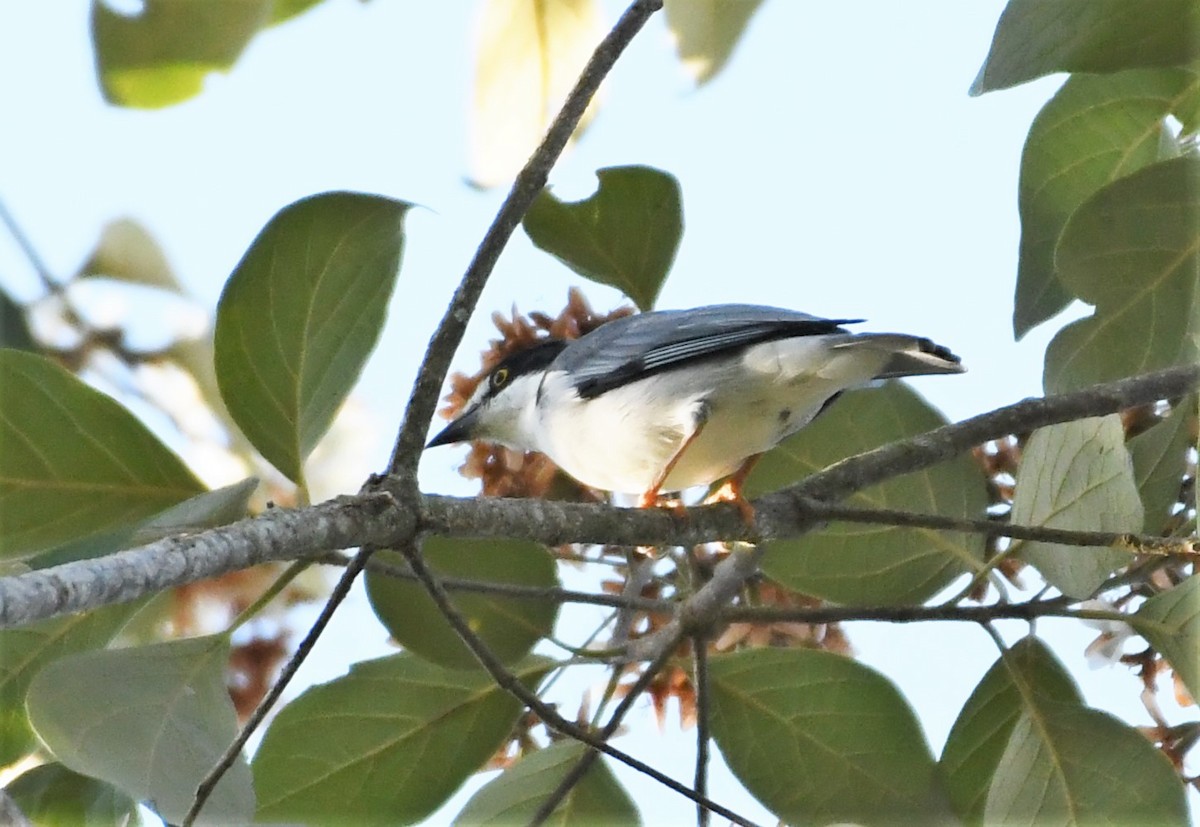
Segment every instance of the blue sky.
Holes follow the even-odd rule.
[[[1015,197],[1021,145],[1033,117],[1060,81],[1051,79],[971,99],[966,92],[982,61],[1003,2],[809,3],[766,0],[723,74],[696,90],[678,65],[661,15],[638,37],[607,83],[600,117],[550,177],[560,197],[584,197],[593,190],[595,168],[634,163],[661,167],[681,180],[685,214],[685,238],[658,305],[675,308],[722,301],[768,303],[833,317],[867,318],[865,328],[927,335],[953,348],[971,369],[964,377],[918,379],[912,384],[954,420],[1041,392],[1041,357],[1057,319],[1014,344],[1010,323],[1019,231]],[[382,467],[412,378],[433,326],[504,194],[466,186],[467,111],[471,72],[470,17],[476,4],[334,0],[255,39],[229,75],[211,77],[204,94],[181,106],[150,112],[116,109],[102,102],[94,76],[84,0],[0,5],[0,195],[54,272],[67,276],[81,263],[105,221],[127,214],[148,226],[198,303],[211,311],[225,279],[253,237],[275,210],[300,197],[328,189],[357,189],[399,197],[425,206],[409,215],[408,247],[386,332],[356,394],[375,426],[346,473],[353,480]],[[936,753],[964,699],[997,653],[981,629],[945,624],[917,628],[855,624],[848,633],[863,659],[893,677],[917,708]],[[455,366],[471,370],[489,335],[491,310],[559,310],[577,276],[531,246],[519,231],[501,259]],[[1089,681],[1081,650],[1095,632],[1048,622],[1069,666],[1083,677],[1088,699],[1144,723],[1135,678],[1121,670]],[[346,657],[385,652],[384,632],[366,633],[359,599],[339,619],[302,678],[327,679],[345,670]],[[626,774],[650,824],[692,817],[681,800]],[[427,455],[421,477],[428,490],[469,494],[452,451]],[[38,283],[8,238],[0,234],[0,279],[21,298],[34,297]],[[626,745],[656,759],[687,754],[692,736],[671,731]],[[716,786],[715,795],[752,818],[766,817],[752,803]],[[589,285],[585,292],[600,310],[620,301],[614,291]],[[621,6],[604,4],[610,21]]]

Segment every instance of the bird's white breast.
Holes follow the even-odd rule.
[[[600,489],[635,494],[646,492],[699,421],[703,430],[687,448],[661,488],[668,492],[710,483],[735,471],[748,457],[768,450],[812,419],[830,397],[844,389],[872,379],[886,355],[858,348],[842,350],[835,347],[849,336],[814,336],[781,340],[754,346],[734,356],[713,359],[640,379],[587,400],[579,398],[565,374],[548,372],[530,426],[542,451],[579,481]]]

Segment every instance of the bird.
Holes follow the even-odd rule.
[[[897,333],[853,333],[843,326],[862,323],[862,319],[827,319],[792,310],[748,304],[722,304],[682,310],[659,310],[615,318],[577,339],[545,338],[505,356],[487,374],[455,419],[429,441],[426,448],[477,440],[544,454],[574,479],[595,489],[637,496],[638,507],[655,506],[663,495],[726,480],[707,501],[732,501],[749,523],[754,514],[741,489],[758,458],[819,416],[846,390],[888,378],[965,372],[961,358],[927,338]]]

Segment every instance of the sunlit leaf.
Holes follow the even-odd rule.
[[[91,31],[99,79],[106,99],[111,103],[130,107],[156,108],[178,103],[200,92],[208,73],[230,69],[251,38],[270,21],[273,0],[143,0],[138,14],[130,14],[110,8],[104,0],[92,0]]]
[[[331,191],[290,204],[274,216],[256,238],[228,280],[218,306],[215,339],[215,361],[218,383],[230,414],[261,454],[293,481],[302,481],[302,462],[323,435],[354,384],[381,331],[399,267],[403,245],[403,219],[410,204],[382,197]]]
[[[681,194],[677,180],[669,174],[649,167],[631,166],[597,170],[598,190],[593,196],[578,202],[561,202],[548,189],[541,192],[524,217],[523,227],[535,245],[551,254],[582,276],[621,290],[642,310],[651,310],[673,262],[683,231]]]
[[[123,218],[108,223],[102,231],[96,246],[79,271],[78,276],[101,276],[127,282],[155,287],[176,292],[183,292],[182,286],[176,278],[160,246],[141,224],[131,219]]]
[[[1144,513],[1134,478],[1132,462],[1124,443],[1124,432],[1118,414],[1049,426],[1035,431],[1024,448],[1011,514],[1013,524],[1082,531],[1137,532],[1142,528]],[[1090,597],[1107,576],[1130,559],[1127,553],[1114,549],[1029,541],[1021,543],[1017,555],[1035,566],[1047,581],[1067,595],[1080,599]]]
[[[30,351],[36,350],[36,344],[29,327],[24,308],[19,304],[4,290],[0,287],[0,348],[11,348]]]
[[[271,23],[283,22],[299,15],[319,4],[323,0],[272,0]]]
[[[1122,0],[1009,0],[996,28],[990,50],[971,88],[972,95],[1010,87],[1046,74],[1058,72],[1111,72],[1131,68],[1183,66],[1200,56],[1200,40],[1194,35],[1200,28],[1200,6],[1192,0],[1160,0],[1133,2]]]
[[[91,388],[49,360],[27,353],[0,349],[0,507],[0,557],[21,557],[64,543],[134,524],[205,489],[183,463],[128,411],[111,398]]]
[[[39,622],[23,627],[0,631],[0,767],[12,763],[30,750],[34,742],[25,711],[25,699],[28,686],[40,669],[48,663],[67,654],[104,647],[142,605],[131,603],[111,606],[92,611]]]
[[[4,790],[30,822],[40,827],[109,827],[123,827],[134,822],[137,803],[126,794],[109,784],[71,771],[56,763],[49,763],[29,770],[7,785]]]
[[[921,602],[944,587],[959,575],[982,567],[983,544],[979,537],[949,532],[872,525],[835,523],[802,539],[771,542],[761,564],[767,576],[794,590],[849,604]],[[892,381],[881,387],[847,393],[807,427],[764,456],[748,479],[747,494],[753,496],[783,487],[846,457],[944,425],[946,420],[907,386]],[[849,505],[978,518],[987,506],[983,475],[967,456],[869,488],[846,500]]]
[[[1137,486],[1145,511],[1143,530],[1151,534],[1160,534],[1174,506],[1180,499],[1188,449],[1192,444],[1190,433],[1195,433],[1196,411],[1196,399],[1192,396],[1176,405],[1167,419],[1129,441],[1127,445],[1132,458]]]
[[[491,825],[525,825],[531,823],[538,809],[585,753],[587,748],[579,742],[564,739],[524,757],[482,788],[470,799],[454,821],[455,825]],[[573,827],[577,825],[636,825],[641,823],[636,806],[603,761],[599,759],[587,772],[543,823],[560,827]]]
[[[731,770],[744,785],[775,814],[788,823],[936,823],[947,815],[948,806],[937,789],[934,763],[914,713],[894,686],[879,673],[849,658],[822,651],[798,649],[759,649],[711,657],[712,732]]]
[[[448,668],[478,668],[478,661],[456,634],[420,584],[369,571],[365,582],[374,612],[397,642],[413,654]],[[544,547],[531,542],[516,540],[429,537],[422,546],[425,562],[440,575],[494,583],[551,588],[559,586],[554,559]],[[550,633],[557,613],[557,603],[549,600],[519,599],[457,591],[451,595],[458,610],[497,657],[506,662],[516,661],[528,654],[536,642]],[[395,552],[378,552],[374,559],[407,569],[403,557]]]
[[[1186,123],[1195,123],[1200,102],[1200,75],[1191,70],[1135,70],[1108,75],[1072,75],[1040,112],[1029,130],[1022,157],[1019,196],[1022,230],[1013,327],[1018,337],[1063,309],[1074,297],[1055,275],[1054,252],[1064,225],[1078,207],[1104,185],[1159,160],[1164,117],[1174,115]]]
[[[511,179],[537,147],[603,34],[600,12],[596,0],[485,0],[475,25],[476,41],[474,84],[470,116],[470,178],[479,186],[493,186]],[[585,128],[595,105],[594,101],[576,133]]]
[[[1193,575],[1181,584],[1146,601],[1138,610],[1137,617],[1141,620],[1154,622],[1155,626],[1139,625],[1138,630],[1170,663],[1194,698],[1200,698],[1200,613],[1200,576]]]
[[[988,670],[963,707],[948,737],[940,762],[946,790],[957,814],[967,825],[979,825],[981,821],[989,787],[1015,727],[1023,714],[1035,714],[1041,697],[1065,704],[1081,705],[1083,700],[1071,676],[1037,637],[1029,636],[1015,644]]]
[[[1095,306],[1094,316],[1074,322],[1058,333],[1047,349],[1044,382],[1047,392],[1060,392],[1197,360],[1196,338],[1200,331],[1200,157],[1185,156],[1147,166],[1102,188],[1077,209],[1064,228],[1055,259],[1060,280],[1071,292]]]
[[[111,783],[140,801],[149,801],[169,823],[179,823],[189,808],[197,786],[238,732],[236,715],[225,684],[225,666],[229,652],[227,638],[217,636],[71,655],[49,664],[33,680],[26,702],[34,729],[62,763],[73,770]],[[249,768],[243,759],[232,766],[215,789],[199,819],[204,824],[249,823],[255,808]]]
[[[685,68],[699,84],[705,83],[721,71],[740,40],[750,19],[761,4],[762,0],[665,0],[664,7],[668,26],[673,34],[678,55]]]
[[[254,779],[259,798],[258,820],[323,825],[412,823],[429,815],[493,754],[509,735],[522,707],[483,671],[447,670],[405,654],[352,664],[349,673],[330,682],[310,688],[277,715],[254,758]],[[515,675],[533,689],[551,666],[546,659],[531,658],[512,668]]]

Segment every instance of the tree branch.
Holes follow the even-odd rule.
[[[297,510],[276,509],[222,528],[169,538],[128,551],[0,579],[0,628],[19,626],[50,617],[135,599],[168,588],[274,560],[292,560],[365,544],[395,547],[420,531],[444,536],[521,538],[546,544],[609,542],[624,545],[691,545],[717,540],[796,537],[822,519],[809,510],[813,499],[834,500],[886,479],[923,469],[992,439],[1074,419],[1103,415],[1161,399],[1181,396],[1200,386],[1200,367],[1187,366],[1100,385],[1064,395],[1027,400],[844,460],[788,489],[757,499],[755,526],[745,527],[734,508],[720,505],[691,509],[683,522],[666,511],[530,500],[464,499],[430,495],[420,496],[417,515],[378,490]],[[756,559],[737,565],[742,579],[756,571]],[[734,554],[722,566],[745,555]]]
[[[388,475],[406,472],[415,488],[415,468],[424,445],[424,437],[435,410],[448,369],[487,280],[508,240],[533,200],[546,184],[550,170],[561,154],[605,76],[647,20],[662,7],[662,0],[635,0],[596,48],[543,140],[516,178],[508,195],[476,251],[422,360],[388,466]]]

